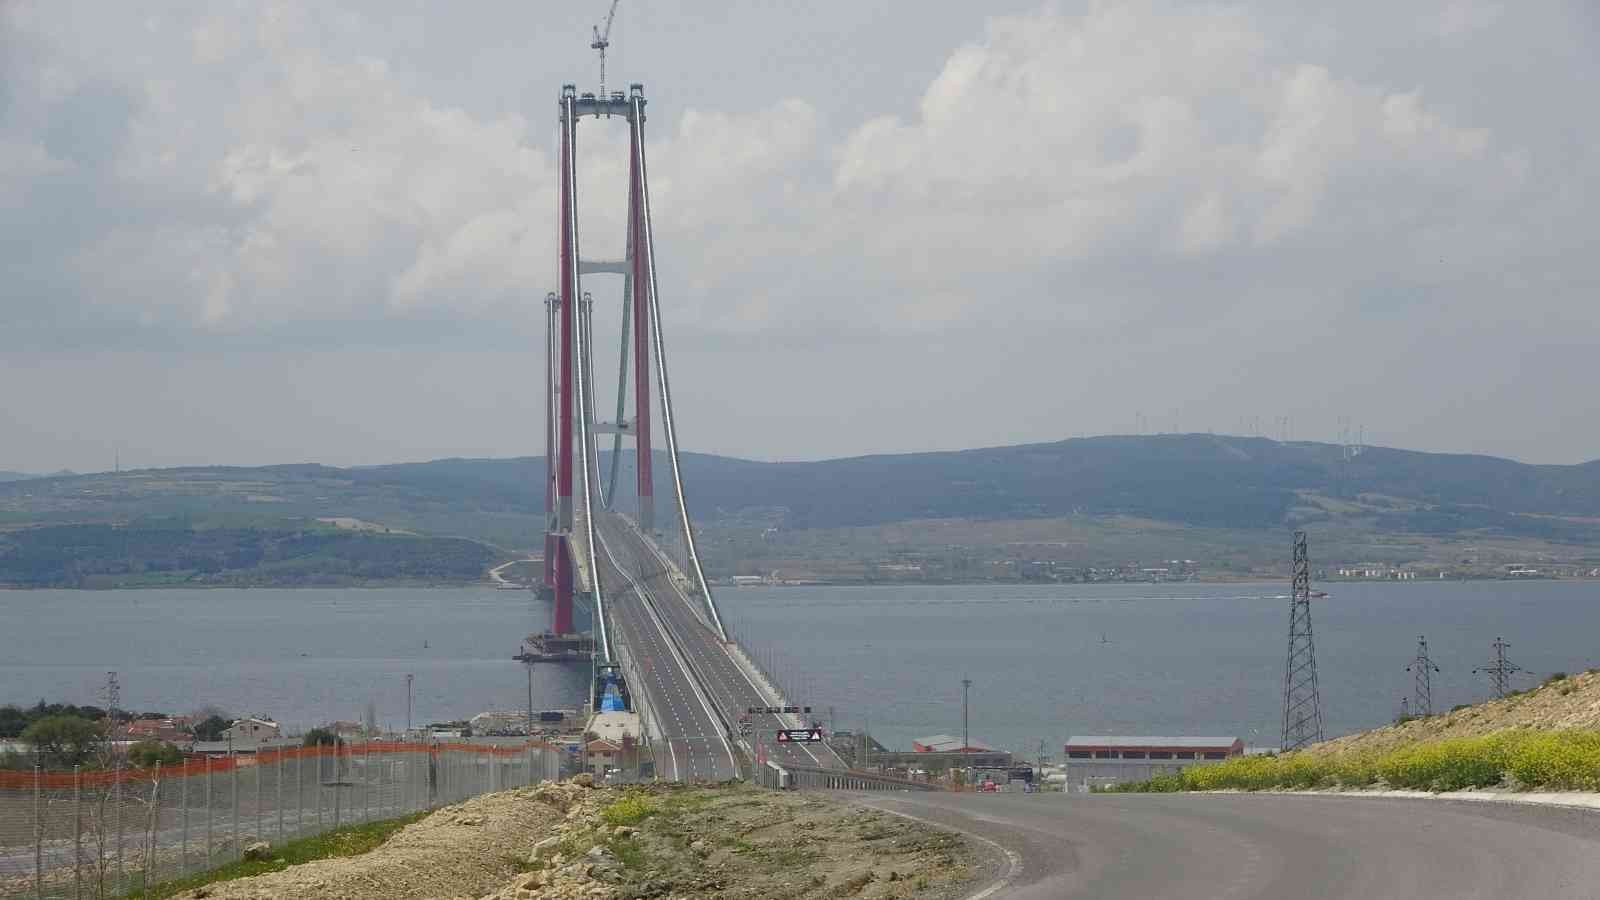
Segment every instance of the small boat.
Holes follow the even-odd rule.
[[[1102,632],[1099,643],[1102,644],[1107,644],[1112,643],[1107,638],[1106,634]]]

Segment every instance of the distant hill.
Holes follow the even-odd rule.
[[[1427,453],[1369,446],[1352,457],[1339,445],[1193,434],[1101,437],[961,451],[867,456],[811,462],[758,462],[692,453],[683,459],[691,510],[701,523],[735,522],[755,517],[790,530],[870,526],[929,519],[1013,519],[1118,516],[1211,528],[1258,530],[1333,521],[1385,534],[1499,534],[1573,543],[1600,542],[1600,461],[1568,466],[1531,465],[1485,456]],[[315,465],[184,468],[42,478],[0,484],[0,526],[126,521],[143,516],[178,517],[210,526],[344,515],[430,535],[463,536],[509,548],[535,546],[543,521],[542,458],[459,459],[347,469]],[[624,454],[620,484],[625,499],[633,483],[632,457]],[[659,479],[668,471],[663,459],[655,468]],[[601,472],[608,472],[609,454],[602,454]],[[657,503],[664,520],[670,504]]]
[[[0,482],[5,482],[25,480],[35,476],[24,473],[4,470],[0,470]]]

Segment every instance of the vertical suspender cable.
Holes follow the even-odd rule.
[[[623,312],[621,329],[616,410],[614,420],[619,429],[614,436],[605,498],[607,510],[614,509],[623,438],[621,428],[626,412],[627,380],[630,357],[630,330],[632,323],[632,263],[635,251],[634,238],[630,208],[630,224],[627,230],[623,290]]]
[[[703,573],[686,507],[668,376],[665,360],[658,292],[658,283],[653,248],[653,225],[651,221],[647,172],[643,136],[644,98],[636,93],[632,98],[631,116],[638,174],[643,232],[640,249],[644,254],[650,310],[650,328],[657,370],[657,382],[661,396],[664,429],[666,436],[678,509],[683,530],[689,565],[696,585],[701,592],[713,627],[724,641],[729,638]]]
[[[611,657],[603,597],[596,556],[597,545],[594,526],[593,483],[598,474],[591,452],[592,431],[586,365],[587,344],[580,314],[575,332],[578,366],[575,401],[580,419],[578,441],[581,448],[582,494],[587,553],[594,606],[594,626],[597,636],[597,650],[603,663],[610,664]],[[569,181],[567,217],[568,238],[571,257],[569,296],[581,306],[581,282],[578,261],[580,257],[578,241],[575,160],[576,98],[567,93],[563,98],[565,157],[566,171],[562,174]]]

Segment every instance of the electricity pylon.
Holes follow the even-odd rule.
[[[1286,752],[1323,740],[1323,723],[1320,703],[1310,609],[1310,577],[1306,532],[1295,531],[1293,547],[1293,584],[1284,694],[1282,741],[1281,749]]]

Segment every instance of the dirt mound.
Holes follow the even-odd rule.
[[[1564,729],[1600,729],[1600,671],[1592,671],[1550,680],[1532,690],[1448,712],[1354,734],[1312,745],[1311,752],[1383,751],[1442,738],[1475,736],[1515,728],[1525,728],[1544,731]]]
[[[231,900],[314,897],[341,900],[396,900],[400,898],[481,898],[487,900],[698,898],[927,898],[931,900],[961,896],[980,867],[976,851],[961,837],[914,821],[813,794],[770,791],[746,786],[598,788],[567,782],[484,796],[439,811],[401,831],[375,851],[358,857],[324,860],[261,876],[207,886],[185,896]]]
[[[417,898],[475,897],[494,889],[523,869],[533,837],[549,833],[565,820],[571,809],[579,815],[596,810],[601,802],[596,791],[568,783],[483,795],[443,809],[403,829],[374,851],[358,856],[322,860],[263,875],[205,886],[184,896],[231,900],[266,898],[328,898],[332,900],[374,900],[378,898]]]

